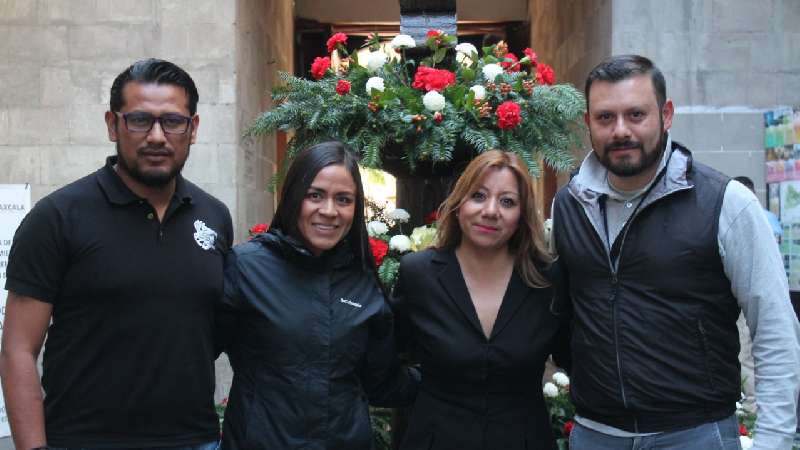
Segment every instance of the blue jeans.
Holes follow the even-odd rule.
[[[191,446],[168,447],[148,448],[141,448],[119,449],[112,449],[115,450],[217,450],[219,447],[219,441],[213,441],[208,443]],[[104,450],[106,449],[90,448],[69,448],[51,447],[47,447],[51,450]]]
[[[569,449],[574,450],[741,450],[739,436],[738,423],[735,415],[719,421],[703,424],[693,428],[676,431],[660,433],[648,436],[624,438],[612,436],[597,432],[576,423],[569,436]]]

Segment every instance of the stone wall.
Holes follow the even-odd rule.
[[[532,25],[532,43],[542,60],[554,66],[559,82],[571,82],[581,90],[586,74],[595,65],[611,54],[637,53],[651,58],[664,72],[667,82],[668,96],[674,100],[677,110],[672,131],[673,137],[693,149],[696,158],[732,176],[747,175],[755,181],[757,192],[764,202],[763,110],[780,105],[800,105],[800,3],[795,0],[678,0],[667,2],[659,0],[529,0],[529,14]]]
[[[273,106],[269,92],[278,81],[278,71],[293,73],[293,50],[294,11],[291,0],[237,0],[236,58],[237,62],[236,77],[236,90],[237,108],[234,112],[237,133],[241,134],[261,112]],[[237,216],[233,217],[237,224],[238,241],[246,239],[248,228],[256,223],[267,222],[272,218],[275,196],[265,188],[276,169],[276,144],[275,135],[240,141],[236,157]]]
[[[649,57],[663,70],[667,81],[668,95],[674,100],[677,111],[672,130],[673,137],[691,148],[697,160],[706,163],[731,176],[746,175],[754,180],[760,199],[764,202],[763,110],[779,105],[800,105],[800,3],[795,0],[765,0],[757,2],[746,0],[679,0],[668,2],[653,0],[615,0],[613,12],[613,53],[639,53]]]
[[[278,82],[277,70],[293,73],[293,42],[294,12],[291,0],[236,0],[235,52],[237,61],[235,127],[238,137],[261,112],[273,105],[269,94],[273,86]],[[242,140],[234,151],[224,156],[226,164],[235,164],[234,177],[230,180],[235,189],[235,202],[236,208],[231,209],[236,227],[237,241],[247,240],[248,228],[255,224],[270,221],[274,211],[275,196],[265,188],[276,169],[276,143],[274,135],[254,139]],[[224,353],[216,362],[216,381],[215,400],[219,402],[228,395],[232,379],[232,372],[227,357]]]
[[[235,7],[227,2],[176,0],[143,0],[138,2],[45,0],[8,0],[0,3],[0,89],[0,183],[31,183],[34,201],[61,186],[91,172],[102,165],[105,157],[114,153],[113,144],[108,141],[103,116],[108,107],[110,86],[115,76],[136,60],[148,57],[169,59],[184,67],[195,79],[200,93],[199,113],[201,120],[197,141],[185,170],[187,176],[228,203],[233,197],[233,165],[228,165],[223,155],[235,150],[238,133],[234,128],[235,92],[235,60],[232,51]]]

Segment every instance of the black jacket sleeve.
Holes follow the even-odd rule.
[[[237,319],[238,315],[235,307],[241,303],[241,292],[239,288],[241,273],[237,261],[236,251],[232,248],[226,251],[224,266],[223,296],[217,303],[215,309],[215,324],[216,326],[215,347],[217,358],[222,352],[226,352],[230,347],[234,338],[237,327]]]
[[[416,396],[420,375],[416,369],[405,367],[401,364],[395,348],[393,326],[393,316],[388,304],[384,303],[382,311],[371,319],[365,361],[363,371],[362,381],[370,403],[374,406],[395,407],[409,406],[413,402]]]

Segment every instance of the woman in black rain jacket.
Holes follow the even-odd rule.
[[[225,265],[225,307],[229,310],[220,317],[227,325],[223,338],[234,373],[224,424],[222,449],[270,449],[369,450],[373,444],[368,405],[398,406],[411,404],[416,394],[417,374],[399,364],[393,344],[392,315],[378,282],[363,219],[364,194],[354,156],[339,142],[323,142],[298,154],[287,174],[280,202],[269,231],[233,249]]]

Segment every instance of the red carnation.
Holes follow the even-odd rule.
[[[249,231],[250,235],[253,235],[267,232],[269,228],[269,225],[265,223],[259,223],[250,228]]]
[[[426,225],[430,225],[438,220],[438,210],[433,210],[424,217],[424,222]]]
[[[427,92],[433,90],[440,92],[449,85],[455,84],[456,80],[456,77],[454,73],[447,70],[435,69],[425,66],[420,66],[415,74],[414,80],[412,84],[412,88],[424,90]]]
[[[384,258],[388,252],[388,244],[384,241],[376,238],[370,237],[369,242],[372,254],[375,261],[376,268],[380,266]]]
[[[749,436],[748,430],[744,424],[740,424],[739,427],[739,434],[742,436]]]
[[[330,67],[331,61],[329,57],[316,57],[312,63],[311,68],[311,73],[313,78],[318,80],[322,78]]]
[[[441,37],[445,33],[441,30],[435,29],[431,29],[426,33],[426,37],[430,38],[434,38]]]
[[[333,52],[336,48],[338,44],[345,45],[348,37],[345,33],[338,32],[340,33],[336,33],[327,40],[327,49],[329,53]]]
[[[499,105],[496,110],[497,122],[498,127],[502,129],[511,129],[517,126],[522,121],[520,114],[521,109],[519,105],[512,101],[508,100]]]
[[[565,422],[562,429],[564,436],[569,436],[574,427],[574,423],[572,420],[568,420],[570,421]]]
[[[512,53],[507,53],[504,57],[505,61],[500,62],[500,65],[508,72],[518,72],[520,69],[518,62],[518,58]]]
[[[543,63],[539,63],[536,67],[537,71],[536,75],[536,79],[538,84],[542,84],[551,85],[555,83],[555,75],[552,67],[548,65]]]
[[[443,121],[443,117],[444,118],[442,113],[438,111],[436,111],[433,116],[433,120],[437,123],[441,123]]]
[[[351,87],[351,83],[349,81],[345,80],[338,80],[335,90],[336,90],[337,94],[342,95],[344,95],[350,92]]]
[[[522,51],[529,60],[531,65],[533,66],[537,66],[538,62],[538,57],[536,53],[530,48],[526,48]]]

